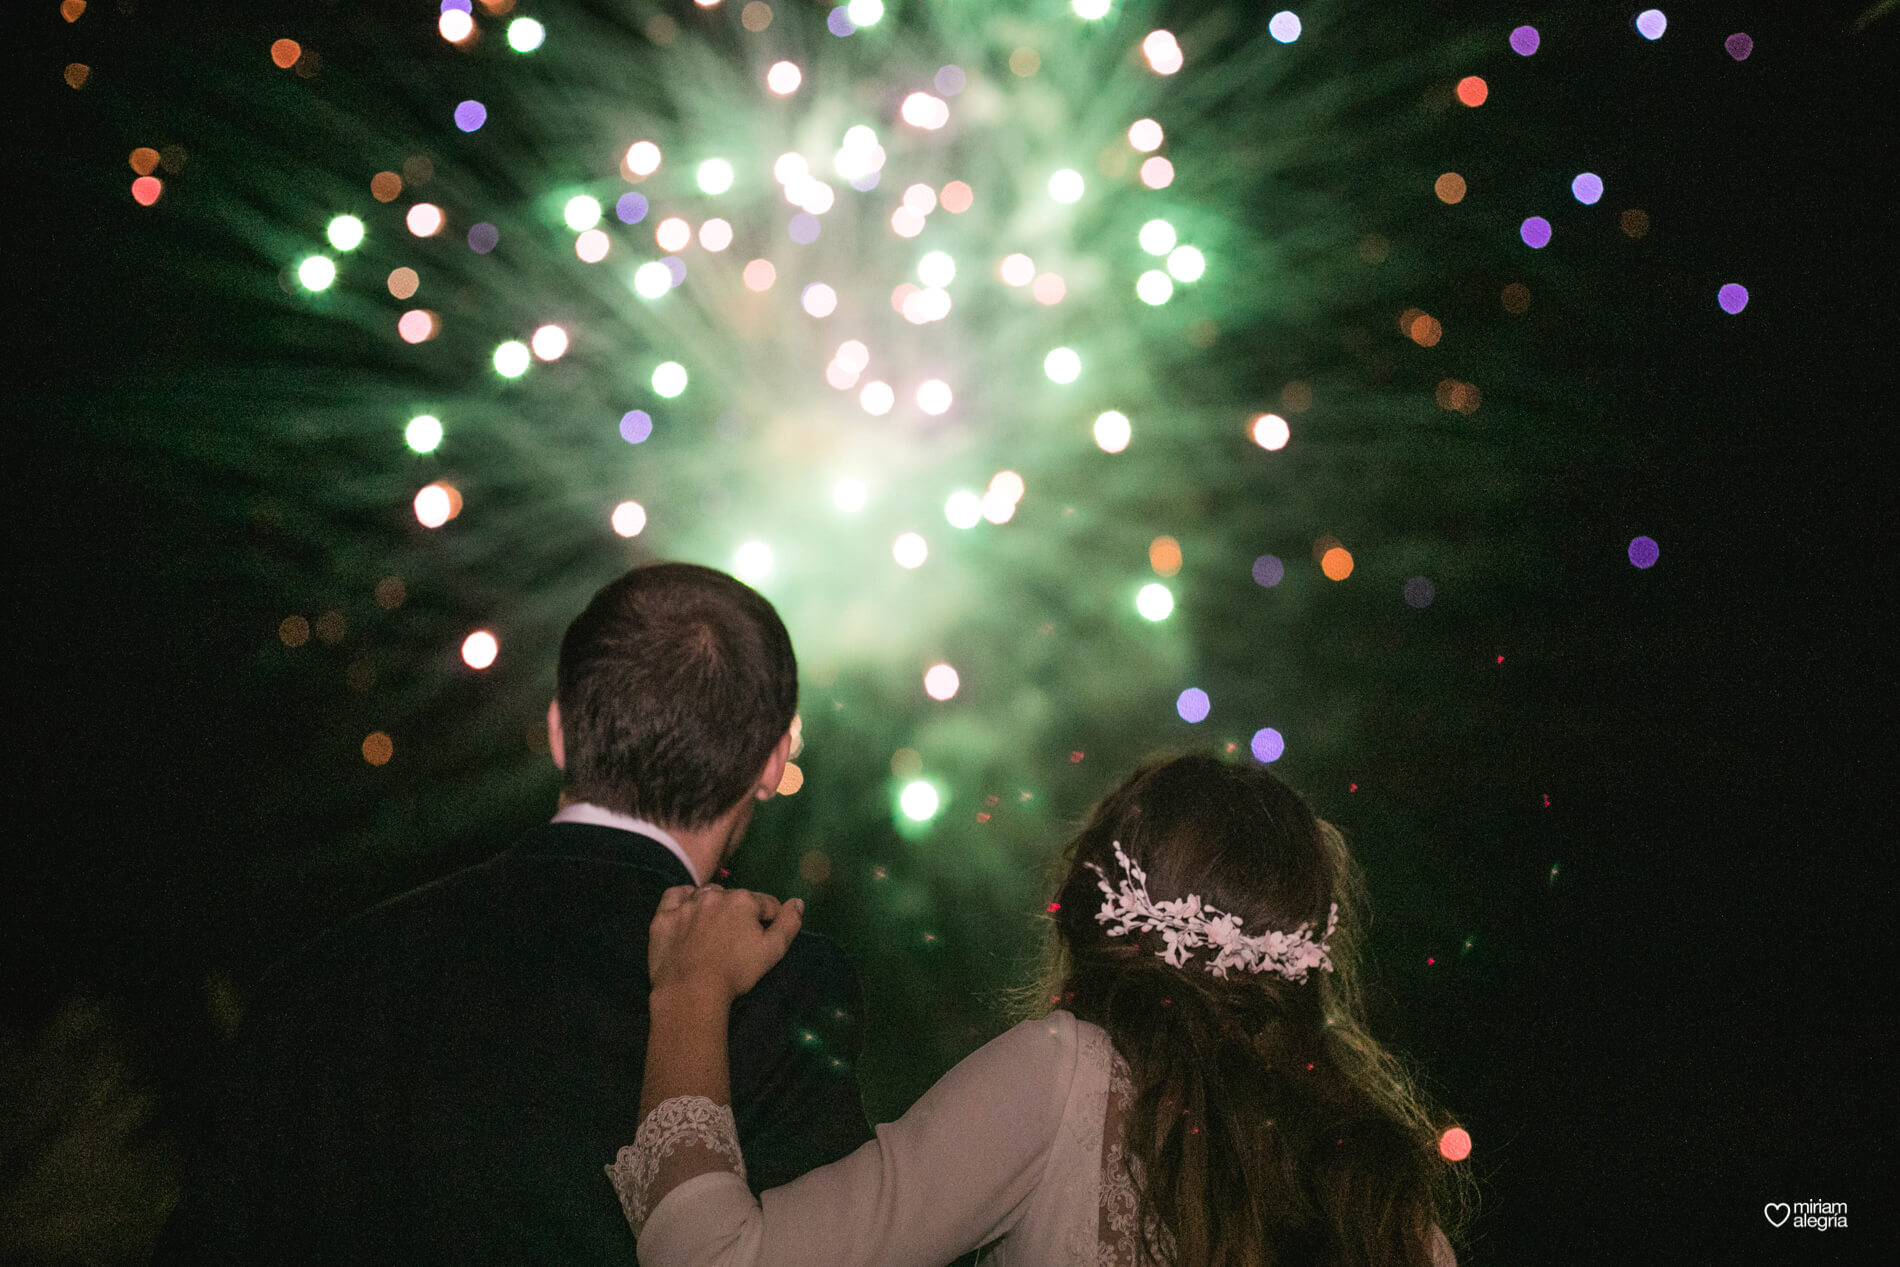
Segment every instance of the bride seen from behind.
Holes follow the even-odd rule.
[[[726,1015],[796,934],[803,906],[717,886],[669,890],[651,927],[652,1020],[639,1133],[608,1171],[636,1234],[641,1264],[941,1264],[982,1245],[987,1263],[1205,1266],[1453,1264],[1443,1227],[1463,1226],[1470,1180],[1437,1152],[1441,1121],[1398,1061],[1366,1032],[1355,972],[1365,893],[1343,838],[1265,767],[1193,754],[1144,764],[1096,805],[1069,846],[1051,908],[1053,953],[1039,1000],[1055,1009],[1013,1028],[958,1064],[904,1115],[852,1155],[754,1199],[746,1188],[726,1087]]]

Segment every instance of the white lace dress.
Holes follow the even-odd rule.
[[[1136,1194],[1120,1148],[1121,1126],[1133,1095],[1125,1065],[1100,1027],[1057,1011],[1011,1029],[960,1062],[897,1122],[877,1127],[876,1137],[848,1157],[752,1198],[729,1108],[695,1097],[667,1100],[653,1110],[607,1172],[636,1234],[642,1267],[747,1267],[762,1262],[781,1267],[939,1267],[974,1248],[993,1244],[984,1263],[1041,1267],[1133,1267]],[[1449,1246],[1439,1237],[1439,1263],[1451,1267]]]

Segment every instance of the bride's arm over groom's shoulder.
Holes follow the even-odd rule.
[[[790,1267],[946,1261],[1015,1229],[1045,1174],[1075,1088],[1080,1048],[1076,1022],[1064,1012],[1019,1025],[964,1059],[924,1095],[898,1122],[877,1127],[876,1138],[845,1159],[753,1198],[745,1183],[735,1140],[713,1145],[686,1118],[720,1130],[708,1108],[672,1101],[655,1109],[635,1146],[623,1150],[613,1176],[630,1216],[640,1209],[639,1258],[644,1267],[735,1267],[765,1261]],[[634,1185],[664,1168],[653,1154],[691,1134],[701,1153],[701,1172],[658,1195],[649,1210]],[[713,1155],[724,1159],[716,1170],[704,1165]]]

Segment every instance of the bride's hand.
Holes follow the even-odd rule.
[[[803,902],[799,898],[783,903],[770,895],[744,890],[728,890],[716,885],[670,887],[662,897],[649,931],[649,973],[654,994],[688,993],[703,996],[723,1007],[749,990],[788,950],[802,923]]]

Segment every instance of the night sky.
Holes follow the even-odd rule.
[[[12,549],[19,811],[0,896],[0,1246],[18,1262],[138,1262],[201,1135],[218,1051],[263,968],[338,919],[496,852],[551,810],[557,781],[538,733],[564,622],[629,562],[677,557],[745,570],[785,614],[801,657],[802,787],[761,811],[734,881],[797,896],[861,962],[871,1013],[866,1102],[881,1121],[1008,1022],[1006,993],[1034,967],[1047,864],[1084,808],[1144,753],[1198,745],[1267,759],[1354,843],[1372,887],[1372,1022],[1470,1133],[1484,1203],[1462,1261],[1862,1261],[1892,1252],[1891,1011],[1874,988],[1891,907],[1887,639],[1894,258],[1893,6],[1669,5],[1660,31],[1632,5],[1397,2],[1295,6],[1297,35],[1267,5],[1117,3],[1092,22],[1063,2],[904,4],[844,35],[824,4],[479,1],[477,39],[451,44],[424,3],[32,2],[16,71]],[[1846,1201],[1847,1230],[1768,1227],[1764,1202]],[[497,348],[556,325],[566,350],[509,376]],[[425,527],[429,485],[453,487],[459,514]],[[510,50],[509,21],[544,22],[545,44]],[[490,668],[462,658],[473,631],[499,642]],[[418,415],[441,420],[440,446],[404,442]],[[790,95],[765,86],[780,59],[804,73]],[[955,695],[933,699],[926,670],[954,666]],[[665,153],[657,172],[628,167],[637,140]],[[446,223],[421,237],[409,209],[426,202]]]

